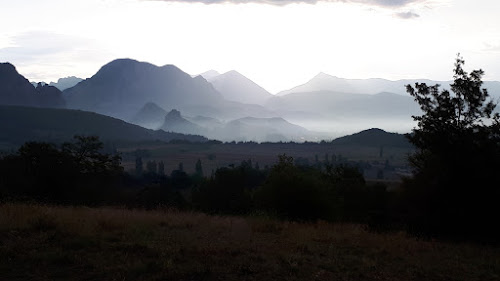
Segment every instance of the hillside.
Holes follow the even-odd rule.
[[[413,147],[409,142],[406,137],[402,134],[393,133],[389,133],[383,130],[375,128],[365,130],[358,133],[338,138],[330,142],[335,145],[352,145],[372,147],[389,147],[411,148]]]
[[[18,145],[30,140],[55,142],[66,141],[72,138],[75,134],[90,135],[98,135],[103,141],[124,141],[129,142],[152,141],[169,141],[175,139],[185,139],[193,141],[205,141],[205,138],[198,136],[189,136],[145,129],[139,126],[127,123],[121,120],[102,115],[95,113],[76,110],[36,108],[13,106],[0,106],[0,120],[9,120],[9,122],[0,122],[0,143]]]

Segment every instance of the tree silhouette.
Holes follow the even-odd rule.
[[[158,166],[158,173],[160,176],[164,176],[165,174],[165,168],[164,163],[163,161],[159,161]]]
[[[201,161],[202,160],[198,159],[195,165],[195,174],[199,176],[203,176],[203,173]]]
[[[137,176],[141,176],[143,172],[143,162],[141,157],[137,156],[135,160],[135,168],[136,174]]]
[[[94,173],[101,173],[112,172],[121,170],[120,161],[121,163],[121,157],[117,154],[113,155],[102,152],[104,146],[97,136],[86,136],[74,135],[74,142],[67,142],[62,145],[62,153],[71,156],[74,160],[79,169],[79,172],[83,174]]]
[[[500,165],[500,118],[498,113],[493,114],[496,105],[490,100],[487,90],[482,88],[483,70],[474,70],[469,74],[463,70],[464,60],[458,55],[455,64],[452,89],[439,91],[439,85],[429,86],[424,83],[416,83],[414,87],[407,85],[407,92],[414,97],[423,112],[422,116],[412,116],[418,125],[408,137],[419,150],[409,158],[415,173],[414,178],[406,183],[409,201],[410,227],[413,231],[430,235],[438,235],[458,237],[471,237],[481,239],[493,234],[490,230],[492,221],[498,220],[498,210],[499,189],[490,183],[497,181],[496,174]]]
[[[158,168],[157,170],[157,165],[156,161],[152,160],[146,163],[147,172],[152,175],[153,175],[157,174]]]

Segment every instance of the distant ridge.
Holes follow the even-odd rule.
[[[376,94],[382,92],[387,92],[402,95],[407,95],[405,85],[409,84],[413,86],[416,82],[423,83],[430,85],[440,84],[444,88],[449,88],[449,86],[452,81],[437,81],[426,79],[412,79],[390,80],[378,78],[358,79],[350,79],[334,76],[321,72],[304,84],[279,92],[276,96],[283,96],[294,93],[305,92],[327,91],[351,93],[354,94]],[[483,87],[488,89],[490,94],[496,98],[500,97],[500,81],[485,81]]]
[[[383,130],[376,128],[372,128],[354,134],[338,138],[332,141],[332,144],[341,145],[356,145],[369,146],[380,147],[387,146],[407,148],[414,148],[411,144],[403,134],[393,133],[389,133]]]
[[[70,77],[59,78],[57,82],[50,82],[49,85],[57,88],[61,91],[72,87],[76,85],[80,82],[84,80],[84,79],[78,77],[72,76],[68,76]]]

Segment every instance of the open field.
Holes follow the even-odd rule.
[[[112,208],[60,207],[8,203],[0,205],[0,280],[500,280],[500,249],[483,246],[417,240],[402,233],[377,234],[366,231],[363,226],[350,224],[332,224],[320,222],[307,224],[283,222],[261,217],[208,216],[204,214],[163,210],[147,211]]]
[[[135,170],[135,155],[141,155],[144,164],[148,161],[163,161],[165,165],[165,170],[167,174],[178,168],[178,164],[182,162],[185,170],[189,173],[194,172],[195,162],[200,159],[206,175],[210,175],[211,171],[221,167],[226,167],[231,164],[238,165],[244,160],[250,159],[254,164],[258,163],[261,168],[274,165],[279,154],[286,154],[295,158],[307,159],[311,165],[315,163],[316,155],[319,161],[323,162],[327,154],[330,160],[332,156],[341,157],[347,161],[363,162],[372,164],[379,163],[382,167],[386,161],[392,166],[399,167],[407,167],[407,156],[414,150],[400,147],[384,147],[381,156],[380,147],[372,146],[348,145],[336,145],[325,143],[269,143],[265,144],[249,143],[242,143],[236,144],[228,143],[222,144],[195,143],[191,144],[166,144],[140,145],[118,148],[123,157],[123,165],[126,171]],[[366,170],[365,178],[371,178],[375,177],[377,169],[375,166],[373,170]],[[398,178],[394,175],[386,174],[389,179]]]

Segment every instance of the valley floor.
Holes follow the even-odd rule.
[[[210,216],[205,214],[170,210],[143,211],[113,208],[61,207],[5,203],[0,206],[0,280],[500,280],[500,249],[475,245],[416,240],[402,233],[388,233],[380,234],[369,232],[361,225],[347,224],[281,222],[269,218],[253,217]]]

